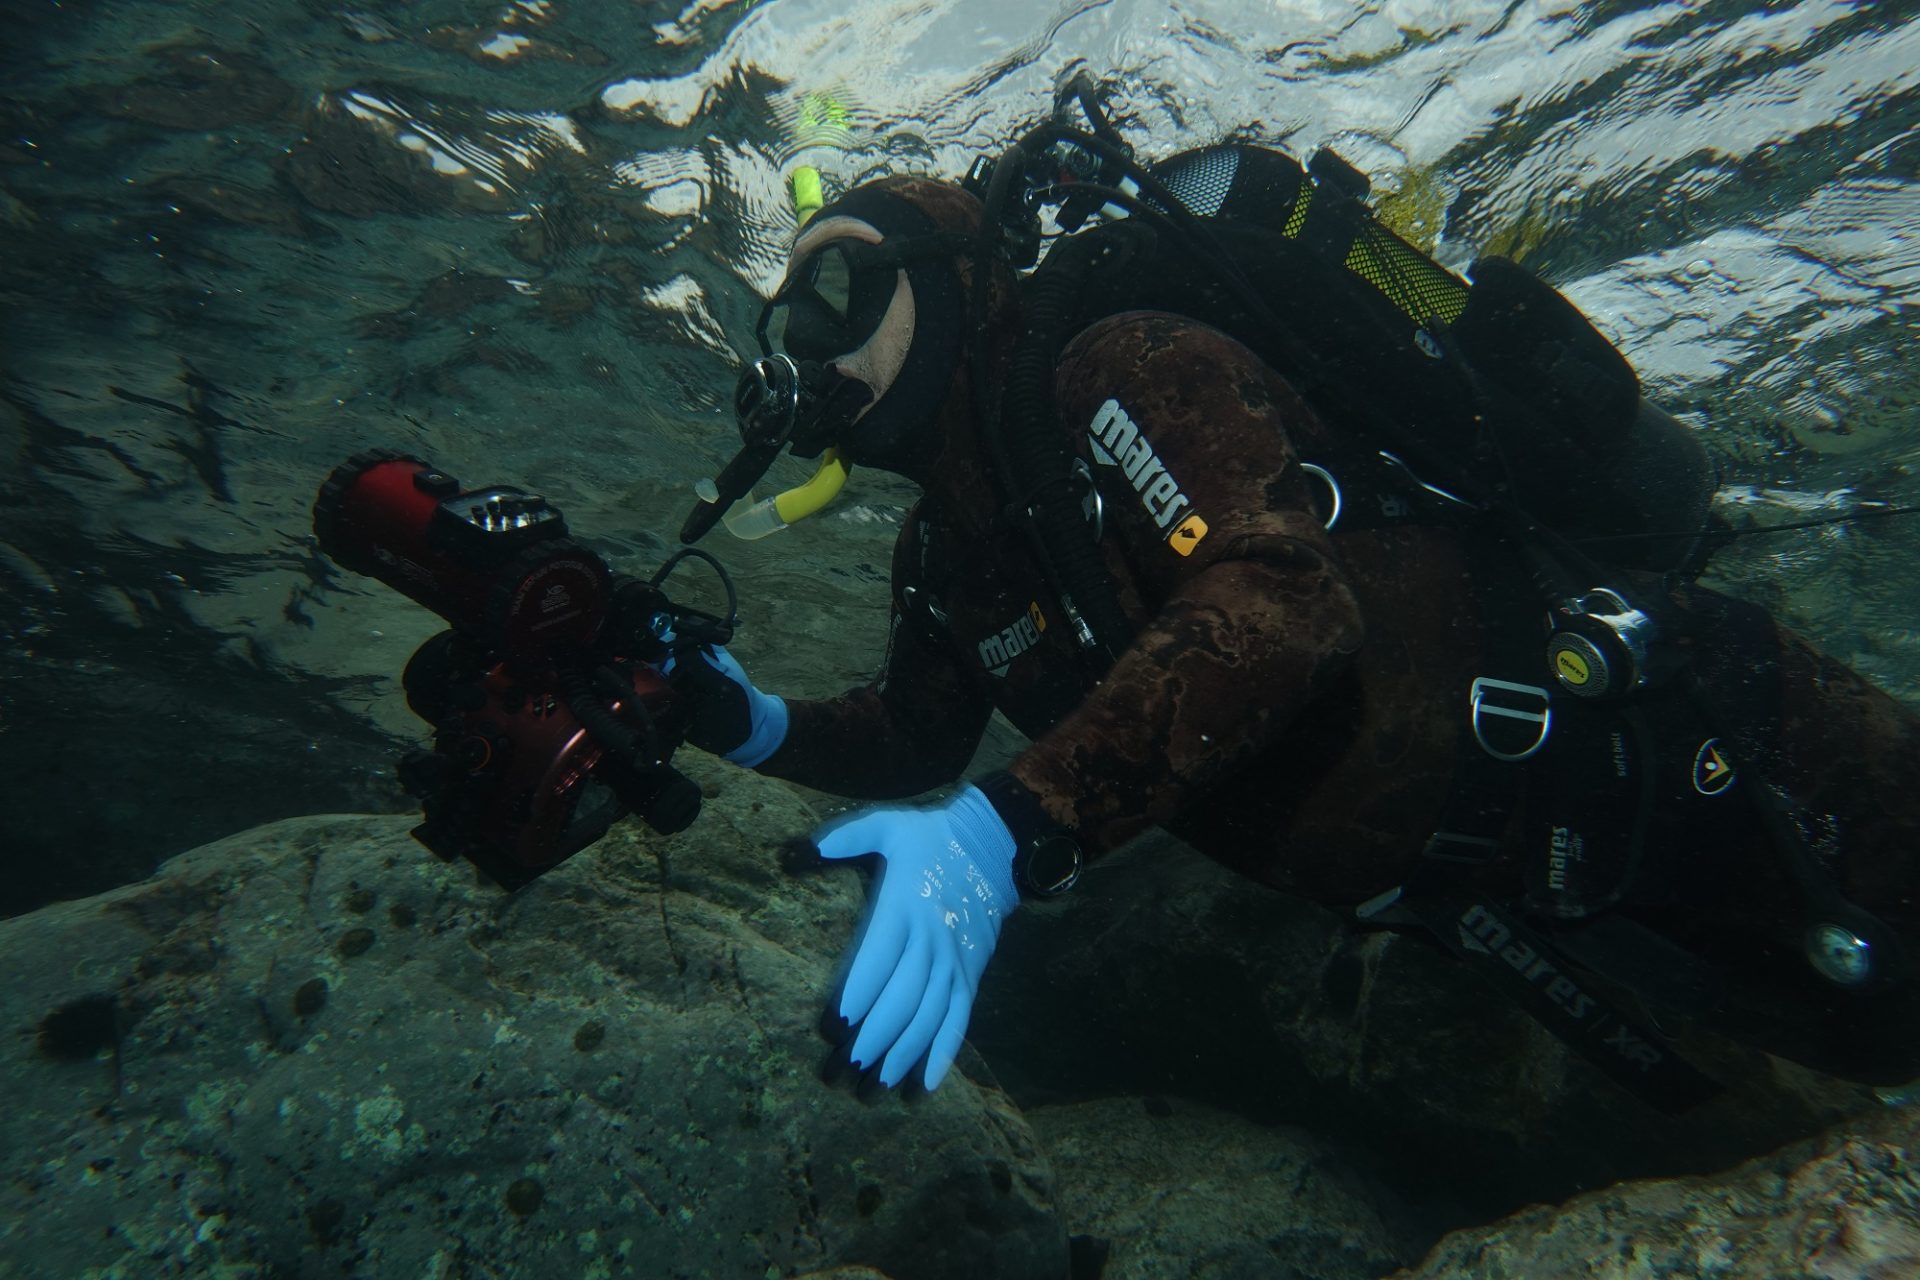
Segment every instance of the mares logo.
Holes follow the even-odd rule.
[[[1543,990],[1550,1000],[1575,1019],[1586,1019],[1596,1010],[1597,1002],[1524,941],[1514,939],[1511,930],[1491,911],[1482,904],[1471,904],[1458,919],[1460,944],[1467,950],[1497,956],[1528,982]]]
[[[977,647],[982,665],[994,676],[1003,677],[1013,660],[1036,646],[1047,625],[1043,614],[1036,602],[1030,604],[1027,611],[1015,622],[982,640]]]
[[[1200,516],[1190,511],[1192,503],[1165,467],[1142,432],[1116,400],[1107,399],[1097,411],[1088,428],[1090,450],[1096,465],[1117,467],[1134,488],[1150,517],[1160,530],[1170,530],[1167,542],[1179,555],[1189,555],[1207,533],[1208,525]]]
[[[1596,1033],[1610,1020],[1614,1025],[1606,1028],[1602,1046],[1642,1074],[1653,1070],[1667,1060],[1664,1052],[1621,1021],[1609,1019],[1598,1002],[1527,941],[1518,938],[1497,913],[1483,904],[1468,904],[1456,921],[1460,944],[1467,952],[1496,957],[1526,982],[1541,992],[1571,1020],[1584,1024],[1583,1030]]]
[[[1569,867],[1572,863],[1581,859],[1584,842],[1581,836],[1567,827],[1557,826],[1551,828],[1548,861],[1547,883],[1550,889],[1557,892],[1566,892]]]

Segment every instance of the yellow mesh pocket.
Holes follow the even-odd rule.
[[[1354,209],[1355,236],[1342,265],[1369,284],[1418,325],[1436,318],[1450,324],[1458,318],[1466,306],[1468,286],[1366,213]],[[1296,240],[1305,229],[1314,194],[1314,187],[1303,183],[1281,233]]]
[[[1369,219],[1362,221],[1343,265],[1369,283],[1418,325],[1435,318],[1450,324],[1458,318],[1466,306],[1468,291],[1466,284],[1379,223]]]
[[[1307,212],[1312,200],[1313,187],[1303,181],[1300,186],[1298,196],[1281,233],[1289,238],[1297,238],[1305,224]]]

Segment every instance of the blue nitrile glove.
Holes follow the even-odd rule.
[[[980,789],[968,784],[945,805],[921,809],[873,808],[814,835],[822,858],[838,860],[878,853],[884,865],[870,900],[870,913],[839,996],[836,1011],[849,1028],[858,1027],[851,1049],[852,1064],[863,1070],[879,1063],[879,1081],[887,1086],[899,1085],[924,1058],[924,1085],[930,1091],[942,1082],[962,1044],[979,980],[996,943],[1002,920],[1019,905],[1012,869],[1016,841]]]
[[[756,767],[772,755],[785,740],[790,720],[784,699],[757,690],[738,661],[722,646],[703,646],[699,651],[700,661],[677,663],[671,653],[660,668],[692,702],[686,741],[699,748],[746,768]]]

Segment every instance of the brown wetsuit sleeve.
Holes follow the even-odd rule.
[[[1109,562],[1140,630],[1103,680],[1077,708],[1008,767],[1054,820],[1074,830],[1089,853],[1104,851],[1195,802],[1279,737],[1361,644],[1360,610],[1323,528],[1288,430],[1307,423],[1310,412],[1292,389],[1245,348],[1219,332],[1178,317],[1136,312],[1101,322],[1071,343],[1057,379],[1058,406],[1070,430],[1086,444],[1105,505]]]
[[[990,703],[969,683],[950,646],[902,610],[899,594],[894,595],[887,651],[880,673],[873,682],[831,699],[813,701],[787,700],[790,727],[783,743],[757,771],[831,793],[859,799],[894,799],[910,796],[956,779],[971,759],[993,710]],[[918,507],[908,515],[894,552],[893,583],[910,584],[917,579]]]

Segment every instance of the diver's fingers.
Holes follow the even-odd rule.
[[[951,1000],[954,966],[950,955],[943,949],[936,954],[931,972],[924,986],[918,1008],[912,1020],[897,1038],[882,1063],[881,1082],[889,1087],[900,1084],[927,1053],[948,1012]]]
[[[876,908],[870,915],[865,930],[855,945],[854,958],[843,985],[838,1005],[839,1014],[849,1025],[858,1023],[867,1015],[893,975],[906,948],[909,931],[907,919],[899,913]]]
[[[932,941],[922,930],[909,937],[906,948],[885,987],[862,1022],[853,1046],[852,1059],[857,1066],[867,1068],[880,1061],[912,1021],[926,996],[928,979],[934,966]]]
[[[821,857],[830,860],[843,860],[883,851],[889,834],[895,825],[892,813],[874,810],[816,831],[813,838]]]
[[[723,646],[702,646],[700,653],[708,666],[730,680],[744,687],[750,687],[752,683],[740,662]]]
[[[942,1082],[963,1044],[973,1001],[972,993],[957,973],[948,984],[949,995],[946,1015],[928,1053],[925,1075],[926,1087],[930,1093]]]

